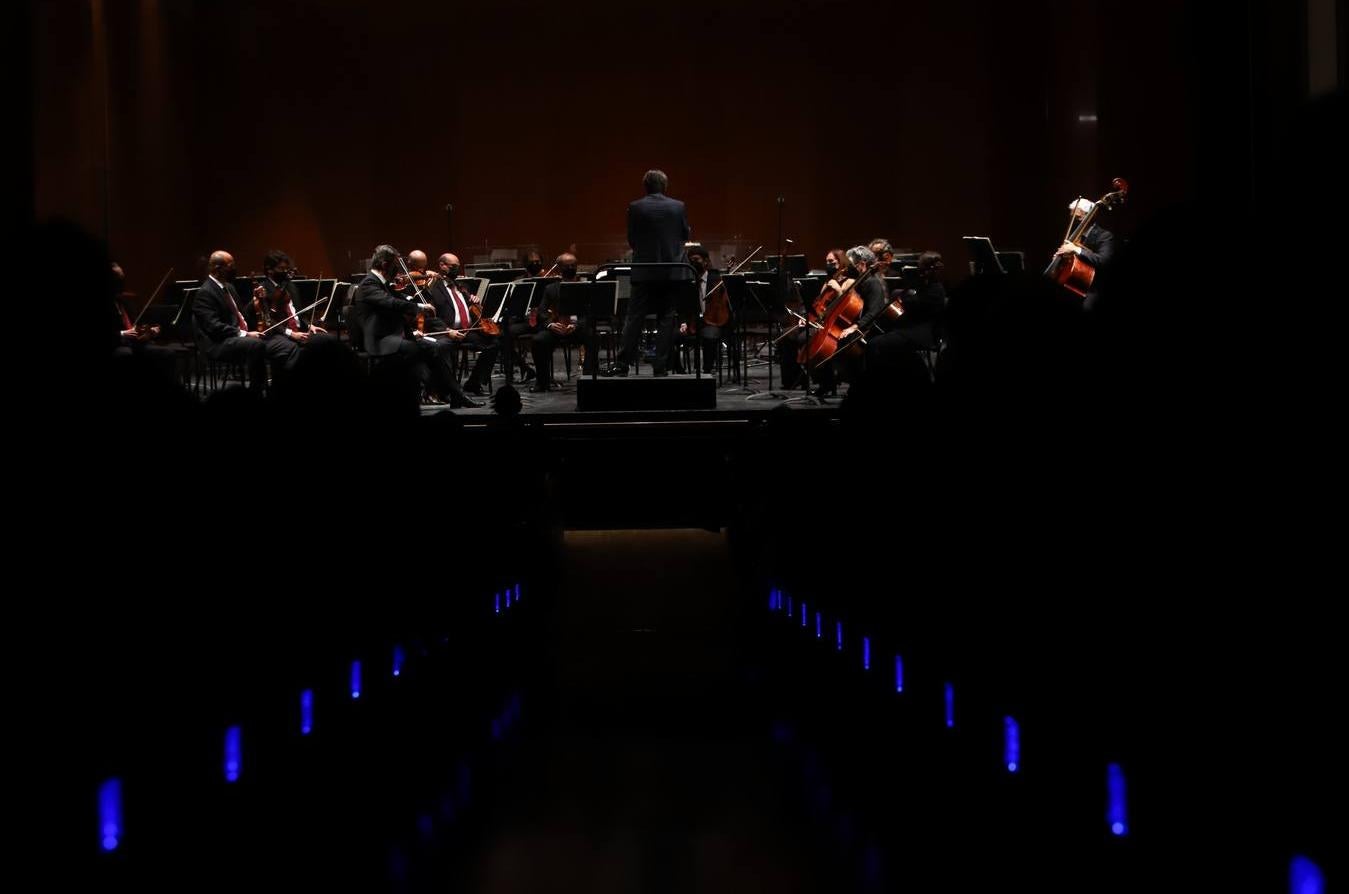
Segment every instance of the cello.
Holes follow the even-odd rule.
[[[1046,271],[1047,275],[1060,285],[1080,297],[1085,297],[1093,285],[1097,271],[1094,265],[1076,253],[1055,254]],[[1112,190],[1103,195],[1078,223],[1075,213],[1071,216],[1064,239],[1065,243],[1081,246],[1082,240],[1095,222],[1101,209],[1111,210],[1126,203],[1130,185],[1122,178],[1116,178],[1111,182]]]
[[[810,369],[817,369],[841,356],[854,356],[860,354],[866,338],[859,332],[858,337],[844,344],[842,332],[857,324],[864,312],[864,302],[856,287],[875,274],[880,265],[873,264],[857,277],[838,283],[830,282],[815,301],[812,310],[819,319],[818,327],[798,352],[798,363]],[[834,291],[834,297],[830,298],[827,291]]]

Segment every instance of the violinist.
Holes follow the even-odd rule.
[[[728,315],[723,325],[713,325],[706,320],[709,293],[718,304],[725,301],[725,286],[718,290],[717,285],[721,278],[720,272],[711,267],[709,251],[702,244],[694,244],[686,247],[687,260],[697,271],[696,285],[699,297],[699,318],[692,323],[680,322],[675,353],[671,358],[671,366],[678,372],[683,372],[679,354],[679,346],[691,343],[695,337],[701,339],[702,370],[705,374],[713,372],[717,368],[722,340],[730,337],[733,326]],[[732,341],[731,350],[732,366],[736,361],[735,345]]]
[[[452,362],[453,346],[448,339],[436,338],[416,329],[408,320],[418,313],[433,315],[436,309],[422,298],[409,298],[396,291],[395,280],[402,267],[400,255],[393,246],[385,244],[376,247],[372,256],[370,272],[358,283],[352,306],[354,325],[363,335],[365,351],[372,357],[398,358],[407,363],[424,387],[438,400],[449,403],[452,408],[483,406],[465,396],[455,377]]]
[[[1097,278],[1084,297],[1084,308],[1090,311],[1095,305],[1097,296],[1094,285],[1099,279],[1101,269],[1108,265],[1114,253],[1114,234],[1094,221],[1077,242],[1064,241],[1054,254],[1055,261],[1067,255],[1078,255],[1093,266],[1097,272]],[[1090,199],[1080,198],[1069,204],[1069,208],[1074,226],[1081,222],[1092,210],[1095,204]]]
[[[114,307],[119,333],[114,355],[118,357],[138,357],[148,362],[170,379],[175,378],[177,370],[176,355],[172,349],[161,345],[154,344],[153,340],[161,334],[161,327],[157,325],[146,326],[134,324],[127,302],[134,295],[124,290],[125,274],[120,264],[114,260],[110,266]]]
[[[588,328],[582,320],[575,316],[564,317],[560,312],[559,305],[561,289],[560,282],[579,282],[577,256],[569,252],[564,252],[556,258],[556,272],[561,280],[547,284],[540,300],[537,330],[533,336],[532,355],[537,374],[531,392],[546,392],[552,384],[552,368],[553,354],[559,344],[577,345],[586,342]],[[594,372],[597,355],[593,345],[587,345],[582,367],[583,375]]]
[[[473,372],[464,386],[464,393],[477,396],[490,388],[491,372],[499,353],[499,337],[488,334],[481,329],[480,317],[475,318],[470,309],[480,306],[479,298],[460,289],[456,282],[460,272],[460,260],[456,255],[447,252],[438,257],[437,270],[426,290],[436,314],[432,330],[445,333],[452,342],[473,348],[479,352]]]
[[[288,339],[265,339],[256,327],[250,328],[241,310],[243,302],[234,287],[235,261],[229,251],[217,250],[210,255],[208,263],[208,277],[196,291],[192,303],[193,320],[199,348],[212,360],[241,364],[247,369],[250,387],[260,392],[266,383],[266,367],[269,360],[275,375],[292,368],[298,356],[298,343]]]
[[[255,286],[252,299],[243,312],[251,328],[256,329],[260,317],[265,318],[263,330],[274,327],[265,337],[286,339],[301,345],[309,343],[312,337],[325,335],[327,330],[317,325],[311,325],[297,309],[299,305],[299,292],[292,279],[292,260],[284,251],[273,250],[264,257],[263,264],[264,275]]]

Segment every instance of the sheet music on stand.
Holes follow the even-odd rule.
[[[474,277],[460,277],[455,279],[455,285],[461,291],[475,296],[481,301],[485,298],[486,290],[491,281],[484,278]]]

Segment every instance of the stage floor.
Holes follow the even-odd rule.
[[[760,417],[785,403],[793,409],[835,415],[847,388],[846,384],[840,385],[837,397],[820,400],[811,397],[801,390],[787,391],[782,388],[777,368],[773,370],[771,390],[769,381],[769,370],[766,364],[751,365],[745,387],[724,378],[716,391],[716,406],[715,410],[577,411],[577,377],[567,380],[560,377],[548,393],[531,392],[532,381],[516,385],[522,401],[521,415],[535,422],[615,421],[619,419],[650,422],[668,421],[728,421]],[[456,409],[454,413],[464,416],[469,424],[481,417],[493,417],[490,397],[474,397],[486,405],[479,409]],[[643,365],[638,375],[628,377],[638,381],[651,378],[650,367]],[[444,410],[445,406],[423,404],[422,414],[431,414]],[[503,380],[499,372],[493,378],[492,388],[498,388]],[[670,378],[693,379],[693,375],[680,376],[671,374]]]

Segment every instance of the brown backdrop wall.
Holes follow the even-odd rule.
[[[519,0],[470,4],[296,0],[287,4],[73,0],[34,8],[36,204],[39,215],[67,215],[106,235],[138,290],[147,292],[167,265],[194,276],[212,248],[233,250],[243,272],[257,268],[264,250],[284,247],[304,270],[349,273],[378,241],[435,252],[449,247],[444,205],[452,201],[455,247],[466,259],[491,247],[536,244],[549,256],[576,242],[584,263],[601,262],[624,237],[624,210],[648,166],[666,169],[700,239],[777,243],[777,196],[783,196],[786,234],[818,264],[825,249],[885,235],[901,247],[937,248],[962,265],[961,235],[986,233],[1038,263],[1054,247],[1070,197],[1100,193],[1116,173],[1132,177],[1137,212],[1185,198],[1193,165],[1184,29],[1162,1],[1080,3],[1071,17],[1042,1],[1000,5],[973,0],[876,4],[807,0],[790,5],[748,0],[729,6],[655,8],[580,0],[565,11]]]

